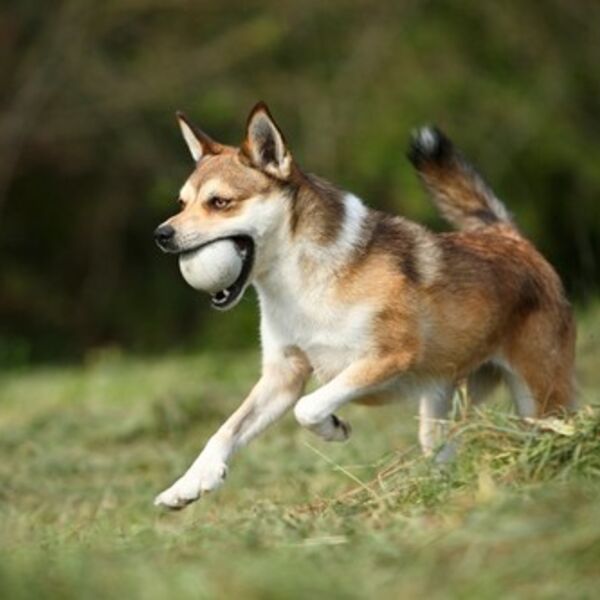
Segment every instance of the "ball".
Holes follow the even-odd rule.
[[[187,283],[195,289],[205,291],[213,294],[225,289],[233,284],[241,273],[243,266],[243,261],[237,246],[232,240],[224,239],[207,244],[196,250],[179,255],[179,266],[181,274]]]

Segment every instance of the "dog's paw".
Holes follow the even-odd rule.
[[[295,416],[300,425],[308,429],[326,441],[334,441],[338,442],[345,441],[350,437],[351,429],[349,423],[341,420],[334,414],[324,416],[312,406],[308,396],[297,403],[294,409]]]
[[[335,415],[332,415],[329,421],[319,433],[324,440],[330,442],[344,442],[348,440],[352,431],[351,425],[347,422],[342,420]]]
[[[176,510],[180,509],[197,500],[204,494],[214,490],[221,486],[225,479],[227,474],[227,465],[224,463],[214,463],[212,464],[203,465],[201,469],[189,471],[179,479],[170,487],[157,496],[154,501],[154,505]]]

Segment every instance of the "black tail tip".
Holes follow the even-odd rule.
[[[453,153],[453,146],[450,140],[438,127],[429,125],[413,130],[407,155],[411,163],[417,168],[424,164],[433,162],[440,164],[449,159]]]

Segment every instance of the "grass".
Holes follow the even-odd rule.
[[[200,355],[141,359],[110,352],[95,354],[83,367],[42,368],[4,373],[0,385],[0,598],[303,598],[312,597],[359,598],[596,598],[600,579],[600,412],[588,408],[566,425],[525,423],[502,411],[503,399],[468,419],[458,418],[452,428],[459,445],[458,459],[444,470],[421,458],[416,449],[415,405],[410,402],[380,409],[349,407],[345,413],[354,426],[353,438],[347,445],[327,445],[298,428],[289,417],[235,458],[226,486],[181,513],[163,513],[152,506],[153,496],[182,472],[214,429],[232,411],[257,376],[258,357],[255,353],[212,354],[208,351]],[[600,309],[580,316],[580,376],[584,403],[599,400]]]

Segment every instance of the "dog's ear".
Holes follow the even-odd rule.
[[[271,115],[267,106],[264,102],[258,102],[250,113],[247,123],[246,138],[242,146],[242,151],[250,160],[255,167],[279,179],[284,180],[291,176],[292,158],[287,148],[284,137]]]
[[[213,140],[205,133],[191,123],[184,113],[178,111],[176,115],[183,137],[193,158],[196,163],[201,160],[204,156],[211,154],[217,154],[222,150],[222,146]]]

